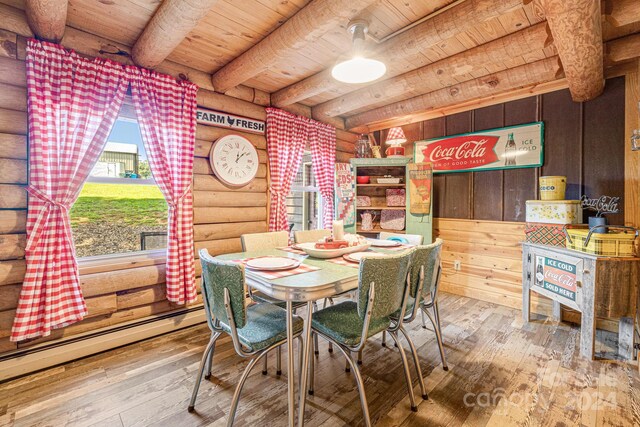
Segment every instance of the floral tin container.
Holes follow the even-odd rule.
[[[526,222],[531,223],[569,224],[578,224],[582,223],[582,210],[580,200],[564,200],[554,201],[528,200],[526,203]]]

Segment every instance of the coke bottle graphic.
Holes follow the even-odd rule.
[[[535,284],[538,286],[543,287],[544,275],[544,271],[542,262],[538,261],[537,269],[535,277]]]
[[[516,160],[517,148],[513,137],[513,133],[509,133],[507,141],[505,147],[505,166],[516,166]]]

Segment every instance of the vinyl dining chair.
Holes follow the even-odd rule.
[[[241,241],[243,252],[273,249],[285,247],[289,245],[289,233],[285,231],[269,232],[245,234],[241,235]],[[249,295],[254,301],[271,303],[281,308],[286,309],[286,302],[273,299],[259,292],[256,292],[249,289]],[[281,346],[276,349],[276,375],[281,375]],[[263,361],[263,367],[262,372],[264,376],[268,373],[268,361],[266,356]],[[292,306],[294,310],[305,305],[305,302],[293,302]]]
[[[294,231],[294,239],[295,243],[299,243],[316,242],[326,237],[331,236],[331,230],[325,229],[320,229],[318,230],[302,230]]]
[[[443,240],[437,239],[433,244],[416,247],[411,268],[411,284],[409,298],[407,305],[405,318],[403,324],[411,323],[417,316],[418,311],[420,311],[423,328],[426,329],[425,313],[433,326],[442,362],[443,370],[447,371],[448,367],[444,350],[440,321],[437,299],[439,283],[441,274],[441,253]],[[404,326],[401,331],[409,343],[423,391],[424,387],[416,350]],[[386,346],[385,337],[383,333],[382,345]]]
[[[402,325],[409,288],[408,274],[413,250],[399,254],[381,258],[363,258],[360,263],[358,293],[357,301],[344,301],[316,312],[312,319],[312,332],[330,341],[342,352],[353,371],[359,392],[365,425],[370,427],[371,423],[362,376],[357,366],[350,355],[363,349],[369,338],[386,330],[397,341],[396,333]],[[400,345],[399,347],[412,410],[417,410],[406,354]],[[310,357],[309,395],[314,393],[314,358]],[[390,316],[398,312],[402,313],[394,322]]]
[[[289,234],[285,231],[279,231],[277,232],[269,232],[245,234],[241,235],[242,250],[245,252],[250,251],[255,251],[289,246]]]
[[[396,240],[405,243],[413,245],[422,245],[425,238],[421,235],[411,234],[405,234],[386,232],[383,231],[379,233],[379,240]]]
[[[286,343],[286,311],[270,303],[258,303],[247,306],[245,297],[247,290],[244,265],[218,260],[210,256],[206,249],[202,249],[199,253],[202,266],[202,289],[204,306],[207,322],[211,332],[211,337],[203,355],[189,405],[188,411],[193,412],[202,377],[208,379],[211,375],[213,356],[217,339],[224,333],[231,337],[235,351],[240,357],[251,358],[236,387],[232,400],[227,426],[232,426],[242,389],[254,365],[271,350]],[[301,333],[303,329],[303,319],[294,315],[293,320],[293,329],[294,337],[298,338],[302,350]]]

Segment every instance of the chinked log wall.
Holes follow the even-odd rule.
[[[20,11],[14,9],[7,12],[7,29],[0,28],[0,354],[46,342],[56,340],[134,320],[162,314],[183,312],[185,308],[168,302],[165,298],[165,266],[162,256],[152,255],[130,264],[117,263],[111,267],[110,261],[81,262],[80,270],[82,290],[86,298],[89,314],[85,320],[63,329],[53,331],[52,336],[17,345],[8,340],[25,270],[24,249],[26,240],[25,227],[27,200],[25,186],[27,182],[27,114],[25,64],[25,36],[28,28]],[[213,254],[240,251],[240,234],[267,231],[268,183],[266,141],[265,136],[232,131],[198,124],[194,163],[194,231],[196,256],[199,249],[206,248]],[[216,139],[230,133],[241,134],[250,140],[258,149],[260,164],[257,176],[249,185],[233,190],[223,185],[213,174],[208,162],[210,148]],[[264,107],[269,101],[269,95],[246,88],[235,89],[232,93],[237,98],[214,93],[208,88],[201,88],[198,94],[198,104],[202,107],[262,120],[266,118]],[[352,156],[356,134],[338,130],[337,161],[347,161]],[[95,43],[76,36],[68,46],[86,54]],[[203,86],[211,84],[192,70],[184,73]],[[309,108],[294,105],[289,111],[310,117]],[[180,69],[159,69],[175,75]],[[199,277],[201,269],[196,259],[196,270]]]

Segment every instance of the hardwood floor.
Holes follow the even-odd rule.
[[[420,354],[430,400],[420,401],[417,414],[410,411],[399,355],[393,347],[381,347],[379,336],[365,349],[362,370],[372,418],[377,426],[640,426],[640,377],[634,365],[614,360],[588,361],[578,355],[579,332],[577,328],[543,319],[524,326],[519,311],[485,302],[444,294],[440,297],[443,332],[450,371],[443,372],[433,332],[422,328],[418,321],[408,326]],[[186,410],[201,355],[209,335],[205,324],[90,357],[0,384],[0,426],[185,426],[224,425],[234,387],[247,362],[236,356],[229,339],[220,340],[216,350],[213,375],[210,381],[203,380],[194,414]],[[352,375],[344,372],[344,360],[338,353],[328,354],[326,343],[322,343],[316,366],[315,396],[309,396],[306,415],[308,426],[331,425],[361,425],[361,412],[357,390]],[[269,426],[286,424],[286,372],[279,378],[275,376],[275,355],[270,355],[270,372],[264,377],[257,368],[247,382],[240,401],[235,425]],[[616,335],[598,331],[598,349],[601,355],[615,359]],[[416,397],[421,395],[413,373]]]

